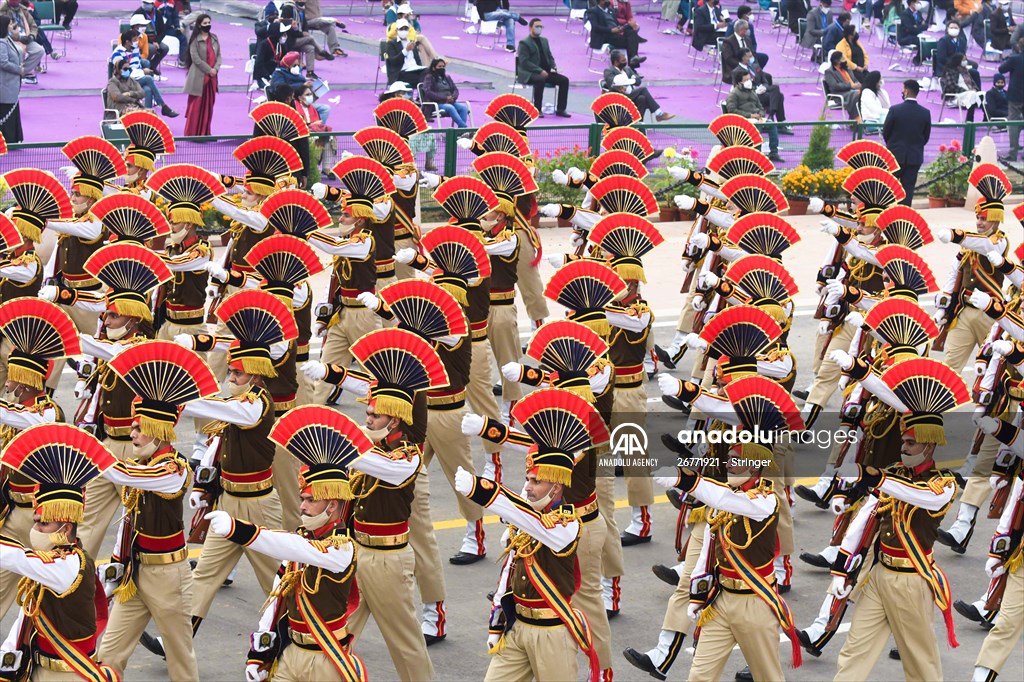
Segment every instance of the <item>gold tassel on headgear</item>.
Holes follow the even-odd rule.
[[[171,223],[185,223],[197,225],[204,225],[203,217],[199,206],[191,202],[176,202],[171,204],[168,209],[168,217]]]
[[[406,424],[412,424],[414,420],[413,413],[412,395],[400,387],[376,384],[370,387],[370,403],[378,414],[390,417],[396,417]]]
[[[40,390],[44,388],[44,382],[49,373],[49,364],[47,360],[35,357],[14,349],[8,360],[8,380]]]
[[[97,200],[101,199],[103,195],[103,182],[97,178],[80,174],[72,180],[72,188],[77,191],[80,195]]]
[[[978,217],[983,215],[986,220],[991,222],[1002,223],[1004,219],[1004,206],[1002,200],[989,200],[984,197],[980,197],[975,206],[975,212]]]
[[[129,145],[126,155],[126,160],[136,166],[140,168],[151,172],[155,170],[155,154],[149,149],[142,147],[137,147],[133,145]]]
[[[33,213],[19,209],[15,209],[12,214],[13,220],[20,233],[25,240],[31,242],[40,242],[42,238],[42,231],[45,226],[45,222],[40,217]]]
[[[178,410],[174,404],[142,399],[135,402],[133,406],[134,415],[139,419],[139,427],[142,434],[160,441],[171,443],[177,439],[174,428],[178,418]]]
[[[271,378],[277,377],[278,375],[271,359],[269,349],[265,346],[237,346],[233,344],[228,351],[229,364],[237,363],[245,373]]]
[[[902,426],[905,434],[912,433],[914,440],[919,443],[941,445],[947,444],[941,415],[929,413],[910,413],[902,417]]]
[[[308,488],[315,501],[330,500],[353,500],[353,495],[346,471],[339,467],[331,465],[317,465],[313,467],[301,467],[299,474],[299,482],[300,490],[304,491]]]
[[[81,523],[84,519],[84,494],[81,489],[58,485],[40,484],[39,489],[34,494],[36,510],[39,514],[41,523]]]
[[[134,291],[113,290],[107,294],[108,309],[112,310],[119,315],[136,318],[147,321],[154,321],[148,298],[144,294]]]
[[[877,221],[878,215],[882,212],[882,208],[872,206],[862,205],[857,208],[858,217],[866,227],[877,228]]]
[[[647,284],[642,262],[639,258],[628,256],[612,257],[611,265],[617,274],[625,281],[634,281]]]

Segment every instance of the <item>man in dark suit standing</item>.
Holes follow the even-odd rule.
[[[534,89],[533,101],[536,108],[543,114],[542,109],[544,89],[549,83],[557,88],[556,116],[568,118],[572,115],[566,112],[569,83],[568,78],[557,72],[557,67],[546,38],[541,37],[544,28],[541,19],[535,18],[529,22],[530,35],[519,42],[517,54],[517,79],[519,83],[533,85]]]
[[[900,171],[896,174],[906,193],[906,197],[901,203],[911,205],[919,171],[923,161],[924,148],[930,139],[931,117],[930,111],[916,102],[920,87],[916,80],[909,79],[903,82],[903,102],[891,107],[883,125],[882,135],[886,145],[893,154],[900,167]]]

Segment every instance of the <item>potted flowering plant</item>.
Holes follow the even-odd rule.
[[[666,160],[666,164],[654,169],[645,179],[645,183],[656,197],[659,205],[659,222],[666,222],[693,219],[695,215],[691,210],[682,215],[674,202],[674,196],[681,194],[698,198],[700,193],[700,189],[688,183],[681,183],[672,176],[669,171],[670,166],[685,168],[691,171],[697,169],[697,151],[691,148],[679,148],[669,147],[664,150],[662,158]]]
[[[536,168],[535,179],[538,185],[537,200],[538,204],[554,203],[558,204],[577,203],[582,199],[582,190],[557,183],[552,177],[552,171],[559,170],[566,172],[571,167],[579,168],[585,172],[589,171],[594,159],[590,154],[590,149],[575,144],[570,147],[566,146],[549,151],[533,150],[533,156]],[[568,226],[572,224],[559,220],[559,226]]]
[[[849,203],[849,197],[843,188],[843,184],[853,171],[852,167],[846,166],[838,170],[827,168],[819,170],[815,175],[817,186],[818,196],[827,203],[836,204],[843,202]]]
[[[818,174],[812,171],[808,166],[801,164],[784,174],[781,179],[781,187],[790,204],[789,215],[805,215],[809,204],[809,198],[818,194]]]
[[[971,168],[966,157],[963,153],[960,142],[953,139],[948,145],[940,143],[937,156],[924,170],[925,177],[930,183],[928,188],[929,206],[933,208],[948,206],[963,206],[966,200],[967,186]]]

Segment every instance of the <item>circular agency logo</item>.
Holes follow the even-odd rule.
[[[645,430],[635,423],[626,422],[616,426],[611,433],[611,452],[614,457],[627,457],[632,458],[643,457],[647,454],[648,438]]]

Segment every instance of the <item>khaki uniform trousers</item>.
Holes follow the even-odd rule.
[[[421,602],[428,604],[445,600],[446,596],[445,578],[430,510],[429,474],[425,465],[421,466],[415,483],[414,494],[409,522],[410,536],[410,545],[415,556],[415,568],[414,573],[420,595]]]
[[[986,435],[980,447],[974,467],[961,496],[961,504],[969,504],[981,508],[992,492],[989,483],[996,457],[1003,446],[996,438]],[[1009,416],[1015,415],[1019,408],[1017,403],[1010,403]]]
[[[601,669],[607,669],[612,666],[611,635],[603,598],[602,585],[602,551],[607,532],[605,522],[600,517],[583,524],[577,550],[580,574],[580,585],[572,600],[572,605],[586,615],[591,629],[593,645],[596,649]]]
[[[83,549],[92,557],[98,557],[105,535],[121,505],[121,486],[116,486],[101,476],[95,478],[86,485],[85,492],[88,502],[85,506],[84,519],[78,530],[78,536],[81,541]],[[132,455],[132,441],[120,441],[106,438],[101,442],[119,460],[124,461]]]
[[[890,634],[894,636],[901,658],[904,674],[907,680],[933,681],[943,679],[940,656],[933,625],[935,607],[931,589],[925,580],[913,572],[898,572],[877,565],[871,572],[857,603],[850,629],[845,642],[839,653],[836,681],[861,681],[871,679],[871,672],[881,654],[887,647]]]
[[[327,330],[321,351],[321,362],[328,364],[335,364],[347,369],[353,363],[353,357],[350,351],[351,346],[365,334],[381,327],[381,318],[372,311],[364,307],[343,307],[340,312],[338,321]],[[324,404],[334,386],[322,381],[314,391],[312,404]]]
[[[717,614],[701,630],[688,677],[689,682],[717,682],[723,678],[722,673],[734,647],[737,643],[756,682],[776,682],[784,680],[779,651],[779,624],[775,613],[761,598],[753,594],[736,594],[723,590],[712,604]]]
[[[81,682],[81,678],[75,673],[51,671],[37,666],[33,668],[31,678],[32,682]]]
[[[550,314],[546,298],[544,296],[544,285],[538,267],[531,264],[536,257],[536,250],[523,230],[516,230],[519,244],[519,256],[517,264],[517,287],[530,321],[545,319]]]
[[[625,423],[633,423],[641,429],[646,428],[647,393],[643,385],[633,388],[616,388],[615,392],[611,423],[611,431]],[[623,467],[624,478],[626,483],[628,504],[632,507],[650,506],[654,502],[653,479],[650,469],[631,466]]]
[[[985,343],[991,331],[994,321],[983,311],[972,307],[968,307],[961,310],[952,324],[948,332],[945,347],[944,363],[957,373],[961,373],[969,361],[973,363],[976,349]]]
[[[663,621],[662,629],[686,634],[692,624],[687,612],[689,603],[690,583],[692,572],[698,561],[704,542],[704,531],[707,525],[706,520],[699,520],[691,526],[689,538],[686,545],[683,569],[675,590],[669,600]]]
[[[58,305],[72,320],[80,333],[89,336],[93,336],[97,333],[99,325],[99,313],[87,311],[75,306]],[[46,388],[56,390],[60,382],[61,374],[67,362],[63,359],[54,360],[51,374],[45,383]],[[6,360],[4,365],[6,373]]]
[[[398,280],[408,279],[417,277],[417,270],[406,263],[400,263],[396,261],[395,264],[395,279]],[[410,242],[403,242],[400,244],[396,244],[396,249],[399,249],[407,247],[412,248],[417,248]],[[377,286],[378,291],[381,287]]]
[[[191,613],[192,576],[187,559],[172,564],[160,565],[140,564],[134,577],[139,591],[129,602],[121,603],[115,599],[108,624],[99,646],[98,660],[115,668],[122,676],[130,658],[136,647],[152,616],[161,635],[166,656],[168,677],[172,680],[199,680],[196,656],[194,652]]]
[[[771,475],[765,477],[772,482],[779,501],[779,512],[777,524],[777,528],[779,547],[779,557],[794,554],[795,548],[793,517],[789,496],[785,488],[794,479],[792,470],[794,447],[792,442],[785,441],[775,446],[774,457],[774,468],[768,469]]]
[[[408,546],[397,550],[378,550],[359,545],[356,575],[360,596],[360,604],[348,619],[348,630],[357,641],[371,613],[386,644],[399,678],[404,682],[433,679],[434,673],[433,666],[427,651],[414,600],[414,553]]]
[[[464,408],[454,410],[436,410],[428,409],[427,432],[422,461],[422,470],[427,470],[436,453],[440,462],[441,469],[455,493],[460,512],[467,522],[478,522],[483,516],[483,508],[454,491],[454,474],[460,466],[469,471],[475,471],[471,453],[469,439],[461,430],[461,421],[466,412]],[[419,496],[419,484],[415,495]]]
[[[275,455],[272,467],[273,477],[273,488],[278,494],[282,510],[281,527],[285,530],[296,530],[300,524],[298,471],[300,467],[299,461],[288,451],[278,446],[275,450]]]
[[[596,490],[600,515],[605,525],[606,529],[602,551],[602,576],[606,578],[621,577],[625,572],[623,551],[620,535],[620,531],[615,518],[615,500],[614,477],[607,475],[599,475],[596,480]]]
[[[815,377],[806,402],[823,407],[827,404],[837,388],[842,374],[841,368],[827,356],[834,350],[841,350],[848,351],[853,340],[854,332],[851,325],[842,324],[834,333],[824,357],[815,373]],[[823,344],[823,339],[819,342]]]
[[[244,554],[252,567],[263,593],[268,595],[273,586],[274,578],[281,563],[278,559],[260,553],[211,533],[207,537],[193,575],[192,615],[205,618],[217,592],[240,558]],[[272,490],[269,494],[253,498],[243,498],[223,492],[214,508],[224,511],[234,518],[271,529],[281,528],[281,504],[276,490]]]
[[[29,531],[33,526],[33,510],[18,507],[14,507],[4,521],[0,534],[16,540],[25,546],[29,546],[30,535]],[[21,576],[5,570],[0,570],[0,620],[4,617],[16,598],[18,582]]]
[[[539,682],[565,682],[577,679],[578,670],[577,654],[580,650],[566,626],[541,627],[530,625],[518,620],[505,635],[503,649],[492,656],[485,677],[485,682],[528,682],[535,679]]]
[[[510,362],[518,362],[521,356],[516,305],[491,305],[488,320],[488,338],[498,369]],[[511,402],[520,400],[523,395],[521,386],[518,381],[508,381],[502,375],[502,400]]]
[[[273,678],[274,682],[339,682],[343,679],[331,661],[322,651],[311,651],[297,646],[291,645],[286,647],[278,662]]]
[[[692,331],[697,318],[697,312],[693,309],[692,302],[697,296],[695,292],[697,284],[697,278],[695,275],[689,291],[685,293],[681,306],[679,318],[677,322],[676,331],[683,333],[688,333]],[[704,353],[693,349],[686,351],[693,356],[693,364],[691,370],[691,377],[700,377],[702,374],[700,367],[703,362],[704,357]],[[654,337],[651,334],[649,338]]]
[[[495,360],[490,344],[485,340],[472,342],[472,355],[469,381],[466,387],[466,400],[471,410],[477,414],[502,422],[501,411],[493,392],[493,379],[496,373]],[[492,454],[500,452],[501,446],[490,441],[480,440],[485,453]]]
[[[1007,576],[1006,588],[999,612],[995,622],[995,627],[987,634],[974,666],[985,667],[999,674],[1007,660],[1014,651],[1024,631],[1024,565]]]

